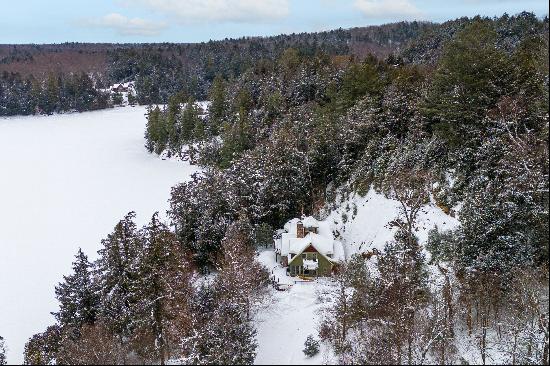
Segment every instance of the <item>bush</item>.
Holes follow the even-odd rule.
[[[312,335],[309,335],[306,340],[304,344],[305,347],[303,351],[306,356],[308,357],[312,357],[318,354],[319,352],[319,343],[318,341],[314,339]]]

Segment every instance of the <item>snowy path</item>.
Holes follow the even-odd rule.
[[[79,246],[94,259],[101,240],[110,232],[117,221],[130,211],[136,211],[139,225],[145,223],[156,210],[162,213],[167,209],[170,189],[175,183],[186,180],[196,169],[186,163],[159,159],[145,151],[143,136],[145,126],[144,107],[127,107],[86,113],[49,116],[0,118],[0,335],[4,337],[9,348],[9,362],[21,362],[24,343],[35,332],[42,331],[54,321],[49,313],[56,310],[54,287],[69,270],[73,257]]]
[[[318,313],[322,308],[323,304],[318,301],[318,291],[325,288],[325,281],[322,280],[318,282],[295,283],[289,291],[280,292],[272,290],[272,303],[266,308],[261,310],[256,322],[258,332],[257,339],[259,344],[255,364],[261,365],[276,364],[322,364],[327,357],[325,348],[321,347],[321,352],[313,358],[307,358],[303,353],[304,343],[308,335],[312,335],[317,338],[320,315]],[[275,268],[274,252],[270,250],[260,252],[259,261],[268,268]],[[294,282],[288,276],[285,280],[284,269],[279,267],[275,269],[275,273],[282,283]]]

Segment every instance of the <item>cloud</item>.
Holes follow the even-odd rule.
[[[411,19],[417,19],[422,17],[421,13],[415,5],[408,0],[355,0],[355,7],[359,9],[366,17],[373,18],[388,18]]]
[[[107,28],[115,30],[118,34],[126,36],[155,36],[157,35],[168,26],[162,22],[157,22],[139,18],[129,18],[117,13],[110,13],[98,19],[93,19],[86,22],[85,25],[89,26]]]
[[[215,22],[225,22],[248,23],[262,22],[284,18],[289,14],[289,0],[189,0],[185,1],[181,0],[117,0],[121,4],[127,6],[141,5],[147,8],[176,18],[180,23]]]

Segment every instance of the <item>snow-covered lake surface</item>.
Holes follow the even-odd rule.
[[[94,260],[102,238],[112,231],[115,224],[129,211],[136,211],[138,224],[144,224],[155,211],[166,212],[171,186],[187,179],[197,169],[184,162],[163,160],[145,151],[143,136],[146,122],[144,107],[126,107],[100,111],[61,115],[0,118],[0,335],[4,337],[9,348],[8,359],[11,363],[21,363],[24,342],[33,334],[42,331],[54,322],[50,312],[56,310],[54,287],[70,270],[73,257],[79,246]]]

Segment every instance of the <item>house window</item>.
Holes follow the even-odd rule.
[[[302,253],[302,259],[307,259],[307,254],[306,253]]]

